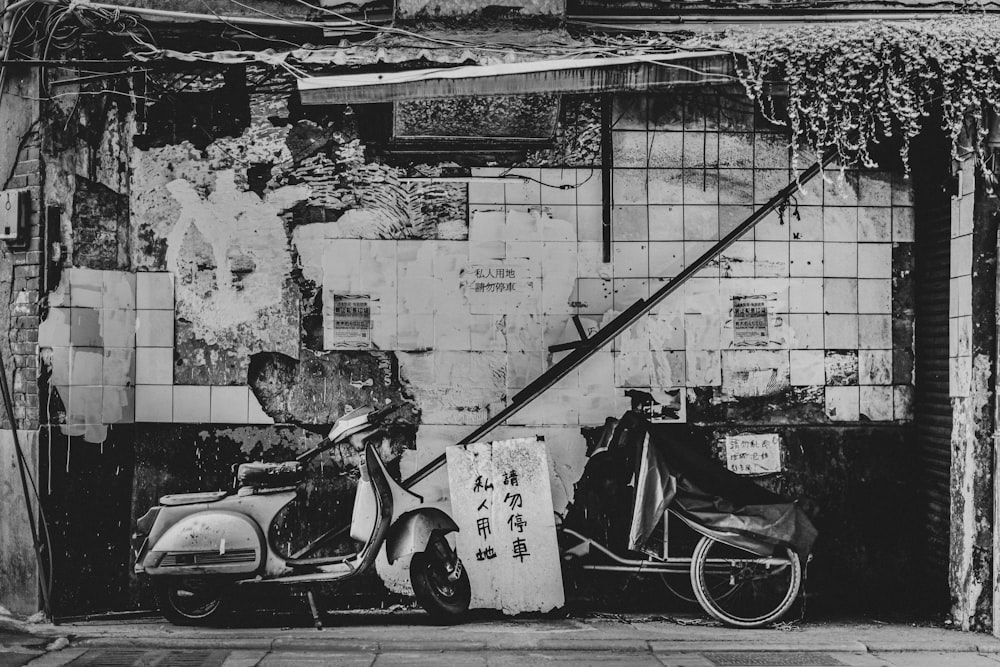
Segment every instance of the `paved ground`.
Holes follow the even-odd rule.
[[[766,665],[800,667],[850,666],[855,667],[1000,667],[1000,640],[987,635],[956,632],[934,627],[900,623],[826,621],[761,630],[733,630],[707,623],[700,617],[656,617],[637,615],[594,615],[585,617],[512,619],[485,616],[451,628],[431,625],[421,612],[327,614],[323,631],[312,629],[304,617],[257,619],[262,625],[215,629],[177,628],[158,618],[81,622],[51,626],[18,626],[0,635],[0,666],[59,667],[70,665],[177,667],[281,667],[429,665],[492,667],[524,667],[532,665],[561,665],[707,667]]]

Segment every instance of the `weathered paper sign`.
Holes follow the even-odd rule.
[[[332,317],[328,317],[324,327],[325,349],[371,349],[371,301],[369,295],[358,295],[335,293],[333,297],[333,310]]]
[[[767,346],[769,339],[767,298],[762,295],[736,296],[732,297],[734,345],[738,347],[750,346],[752,347]]]
[[[743,434],[726,436],[725,444],[727,465],[728,469],[739,474],[750,475],[761,475],[781,472],[780,440],[778,433],[771,434]]]

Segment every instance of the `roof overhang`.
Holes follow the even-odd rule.
[[[462,96],[541,93],[592,93],[645,90],[687,84],[724,83],[733,81],[734,64],[732,54],[725,51],[684,51],[675,53],[578,59],[559,59],[492,65],[480,65],[401,71],[299,78],[298,87],[303,105],[311,105],[374,103]]]

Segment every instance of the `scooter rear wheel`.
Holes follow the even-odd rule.
[[[206,625],[218,623],[230,612],[228,602],[229,584],[196,577],[169,577],[164,581],[158,581],[155,586],[156,599],[161,613],[171,622],[177,625]]]
[[[468,610],[471,599],[471,587],[467,571],[462,567],[461,573],[457,580],[450,581],[432,554],[422,552],[413,554],[410,565],[410,577],[415,596],[419,604],[435,621],[449,623],[454,622]]]

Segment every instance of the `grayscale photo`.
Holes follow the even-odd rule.
[[[0,667],[613,667],[1000,667],[1000,2],[982,0],[0,0],[0,300],[0,623]]]

